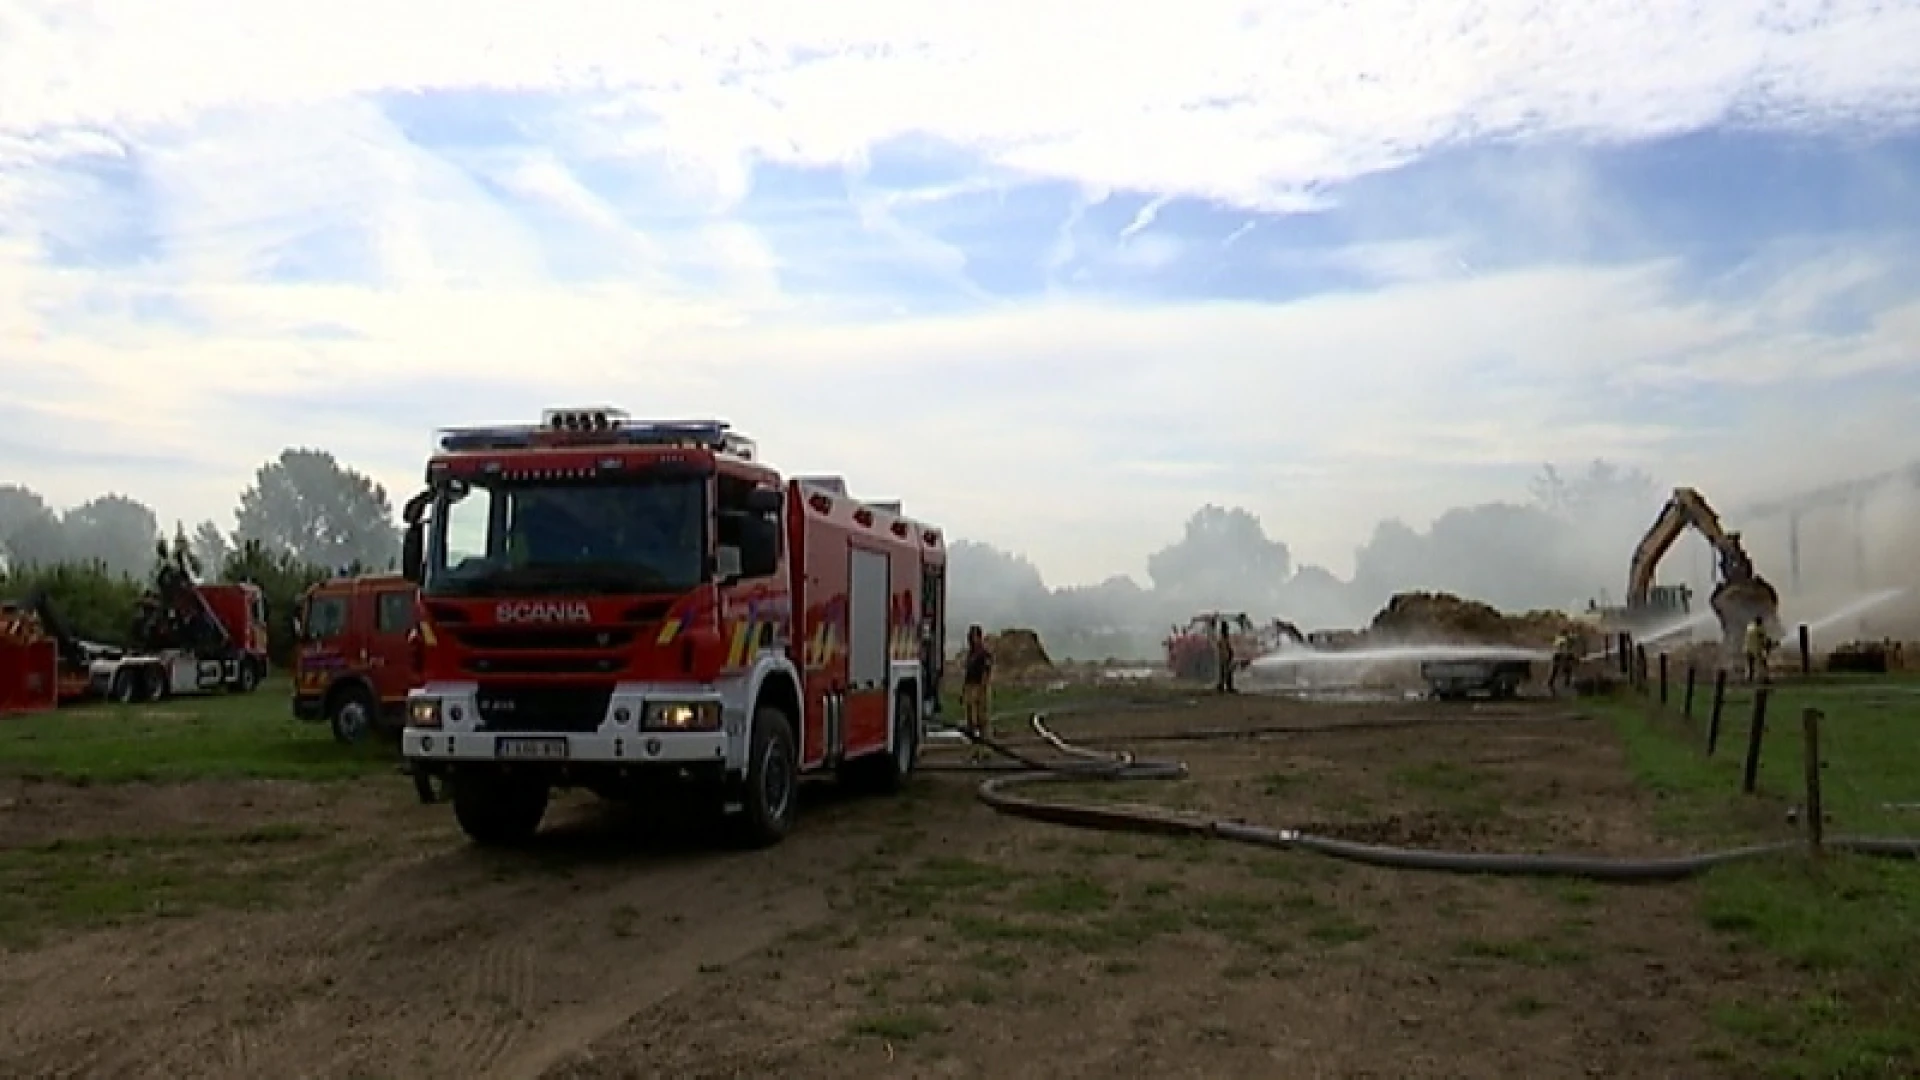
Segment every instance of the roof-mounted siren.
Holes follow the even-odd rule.
[[[835,495],[847,497],[847,488],[844,478],[838,476],[818,475],[820,476],[798,476],[794,478],[797,483],[822,490]]]
[[[605,406],[570,408],[552,408],[543,410],[541,424],[543,428],[554,431],[575,432],[609,432],[625,426],[630,418],[626,410]]]

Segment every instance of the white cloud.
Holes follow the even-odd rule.
[[[1341,566],[1377,518],[1399,515],[1418,523],[1463,500],[1525,495],[1511,475],[1465,476],[1459,470],[1603,456],[1650,465],[1663,475],[1723,460],[1683,426],[1625,419],[1604,403],[1609,368],[1641,338],[1709,340],[1734,314],[1707,305],[1662,303],[1659,266],[1620,271],[1543,271],[1399,288],[1284,305],[1202,304],[1134,309],[1076,303],[961,317],[850,324],[799,320],[731,322],[721,308],[673,307],[630,291],[492,290],[485,293],[223,290],[195,297],[225,325],[284,326],[321,308],[364,338],[290,344],[271,336],[210,341],[184,333],[105,345],[63,345],[62,361],[92,381],[87,401],[63,407],[90,432],[54,436],[47,453],[101,443],[230,461],[230,488],[291,438],[334,444],[400,492],[411,486],[431,427],[530,418],[542,404],[612,399],[640,413],[723,414],[759,436],[768,457],[795,471],[842,471],[866,494],[902,497],[937,521],[1029,551],[1048,572],[1071,581],[1131,570],[1197,505],[1209,500],[1250,506],[1310,560]],[[298,432],[301,400],[355,389],[383,411]],[[220,409],[217,395],[248,384],[282,398],[270,409]],[[1477,377],[1482,356],[1502,348],[1523,359],[1497,384]],[[81,477],[42,485],[70,502],[89,493]],[[1815,448],[1829,460],[1867,448],[1857,436]],[[1099,540],[1060,544],[1055,522],[1085,527]],[[126,381],[134,371],[178,372],[159,386]],[[1181,456],[1194,441],[1211,444],[1203,463]],[[225,428],[217,450],[206,442],[211,415]],[[1579,347],[1526,349],[1528,335]],[[223,512],[222,501],[190,508],[194,516]],[[1817,372],[1780,373],[1817,384]],[[399,372],[406,385],[382,389]]]
[[[1109,186],[1252,200],[1288,198],[1309,185],[1384,166],[1460,135],[1556,130],[1622,137],[1692,128],[1734,110],[1794,120],[1824,113],[1909,115],[1920,79],[1910,55],[1920,36],[1920,8],[1867,1],[1689,4],[1610,0],[1585,4],[1380,2],[1272,12],[1225,0],[1107,9],[1095,20],[1070,0],[960,6],[919,0],[801,6],[765,1],[634,10],[575,0],[540,5],[269,0],[241,7],[191,0],[160,6],[127,0],[78,9],[54,0],[16,2],[0,57],[0,131],[29,132],[75,124],[134,125],[183,121],[209,109],[329,100],[370,90],[477,87],[582,89],[628,95],[658,120],[641,134],[616,109],[612,118],[636,148],[665,148],[729,195],[744,190],[744,156],[849,162],[887,136],[920,131],[984,150],[1003,163]]]
[[[794,471],[844,471],[860,492],[894,497],[965,532],[1026,550],[1057,580],[1134,572],[1202,501],[1248,505],[1306,559],[1339,567],[1381,516],[1422,521],[1459,502],[1525,494],[1511,473],[1536,461],[1610,456],[1744,490],[1768,455],[1794,459],[1769,476],[1812,475],[1848,454],[1877,466],[1920,447],[1892,421],[1870,440],[1840,427],[1775,452],[1785,423],[1695,422],[1645,402],[1732,385],[1769,402],[1836,377],[1911,372],[1920,319],[1901,251],[1866,247],[1844,257],[1786,247],[1735,295],[1703,295],[1674,258],[1475,269],[1473,224],[1414,233],[1388,220],[1356,243],[1281,261],[1373,274],[1389,286],[1269,304],[1086,299],[1072,285],[1089,268],[1161,274],[1202,248],[1235,255],[1281,231],[1253,210],[1327,205],[1336,182],[1485,134],[1621,140],[1687,129],[1735,114],[1790,127],[1913,115],[1920,9],[1857,3],[1371,3],[1272,14],[1215,0],[1101,10],[1055,0],[1000,4],[680,5],[298,2],[72,5],[16,0],[0,18],[0,361],[60,375],[48,382],[0,380],[0,408],[22,412],[13,437],[44,449],[31,460],[0,448],[0,468],[70,504],[128,477],[81,454],[109,450],[199,463],[140,492],[168,516],[223,516],[253,467],[292,440],[327,444],[405,493],[435,425],[505,420],[560,401],[618,399],[636,412],[730,415]],[[1079,195],[1055,219],[1016,226],[1058,241],[1029,270],[1052,281],[1045,300],[987,303],[967,246],[907,221],[926,202],[1007,189],[1020,169],[1071,181]],[[437,152],[412,141],[370,92],[483,89],[557,91],[555,108],[514,140]],[[1634,227],[1570,155],[1548,168],[1485,176],[1523,228],[1563,254]],[[847,227],[801,223],[785,241],[744,209],[763,161],[841,165],[853,197]],[[119,269],[51,268],[53,242],[106,236],[116,198],[79,165],[119,157],[138,166],[145,261]],[[979,156],[979,174],[909,192],[879,191],[865,177],[877,144],[917,134]],[[901,299],[875,277],[917,272],[976,302],[966,315],[864,315]],[[1183,235],[1166,212],[1183,195],[1249,210],[1225,238]],[[571,252],[617,268],[618,284],[566,284],[556,267]],[[623,203],[584,176],[582,158],[645,188]],[[834,263],[858,239],[893,261],[863,277]],[[1823,313],[1868,296],[1865,329],[1833,330]],[[837,284],[798,296],[782,284],[791,270],[838,274]],[[1116,191],[1147,199],[1124,227],[1111,220]],[[136,313],[149,296],[179,309],[171,321]]]

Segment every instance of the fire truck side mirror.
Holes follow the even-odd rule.
[[[421,582],[423,575],[423,528],[420,522],[414,522],[407,525],[403,536],[402,565],[402,576],[407,580],[416,584]]]

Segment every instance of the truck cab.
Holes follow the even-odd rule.
[[[376,730],[396,731],[404,719],[407,694],[417,684],[418,672],[414,654],[418,588],[399,574],[336,578],[313,586],[304,594],[296,619],[296,645],[292,701],[293,716],[306,722],[327,722],[338,742],[357,743]]]

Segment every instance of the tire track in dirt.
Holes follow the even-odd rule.
[[[819,923],[831,915],[825,891],[815,887],[789,895],[781,906],[743,927],[728,925],[731,917],[741,915],[746,905],[735,904],[720,924],[708,927],[655,956],[644,965],[631,969],[614,992],[603,992],[592,1006],[563,1015],[534,1033],[512,1056],[496,1061],[485,1075],[502,1080],[519,1080],[541,1076],[554,1067],[573,1059],[590,1059],[589,1046],[622,1026],[628,1019],[662,1001],[698,977],[705,966],[728,964],[774,944],[787,934]]]
[[[37,952],[8,956],[0,988],[23,1003],[0,1021],[0,1075],[258,1077],[381,1074],[427,1077],[532,1076],[700,976],[703,967],[734,960],[826,915],[825,885],[843,865],[871,848],[878,835],[854,814],[828,812],[810,822],[779,848],[751,854],[653,850],[615,832],[556,828],[533,853],[491,853],[469,848],[448,827],[428,837],[433,848],[399,852],[349,886],[293,911],[222,915],[90,933]]]

